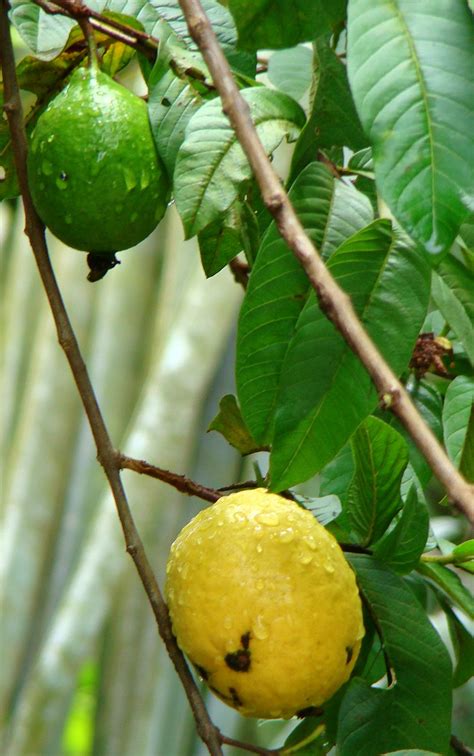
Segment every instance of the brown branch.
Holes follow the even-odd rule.
[[[50,15],[61,15],[74,19],[79,23],[81,19],[87,18],[94,29],[140,51],[150,59],[155,60],[159,44],[159,40],[152,36],[120,21],[106,16],[91,9],[83,3],[72,0],[33,0],[37,5]]]
[[[443,483],[451,501],[474,523],[474,487],[465,480],[449,459],[441,445],[419,414],[404,388],[374,345],[354,311],[350,298],[338,285],[327,269],[314,246],[306,234],[268,158],[255,130],[247,104],[240,93],[208,19],[199,0],[179,0],[186,18],[190,34],[199,47],[221,98],[223,110],[226,114],[246,155],[260,187],[264,203],[275,219],[281,235],[303,267],[317,295],[322,310],[340,332],[349,346],[365,367],[384,402],[398,417],[428,462],[437,478]]]
[[[196,496],[206,501],[213,503],[217,501],[222,495],[218,490],[209,488],[199,484],[187,477],[155,466],[144,460],[140,460],[130,457],[118,452],[116,457],[118,467],[122,469],[128,469],[138,473],[146,475],[165,482],[179,491],[190,496]]]
[[[237,257],[230,261],[229,266],[231,272],[234,278],[234,280],[244,288],[244,291],[247,287],[250,273],[250,268],[248,264],[240,260]]]
[[[133,560],[145,590],[156,620],[159,632],[182,683],[191,706],[199,735],[206,744],[210,753],[217,756],[222,754],[218,731],[211,721],[191,673],[174,637],[167,608],[132,517],[120,476],[116,453],[113,447],[92,386],[51,265],[44,235],[44,227],[34,208],[28,186],[26,160],[27,156],[27,141],[23,121],[23,114],[15,68],[15,62],[9,27],[7,0],[0,0],[0,45],[4,87],[4,107],[10,127],[16,167],[25,211],[25,230],[30,242],[42,282],[49,301],[57,331],[58,340],[65,353],[86,413],[96,445],[98,458],[103,468],[113,495],[123,532],[126,548]]]

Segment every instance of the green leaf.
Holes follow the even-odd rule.
[[[420,573],[438,588],[449,598],[451,602],[462,610],[472,619],[474,619],[474,598],[469,590],[463,584],[457,574],[443,565],[442,565],[421,560],[416,570]]]
[[[164,163],[170,179],[173,175],[178,151],[184,139],[187,124],[202,105],[203,101],[202,96],[198,94],[191,84],[176,77],[172,72],[168,71],[156,84],[150,83],[148,105],[150,121],[158,152]]]
[[[464,442],[463,450],[460,465],[460,471],[467,480],[474,483],[474,408],[473,406],[467,426],[467,430]]]
[[[251,169],[223,110],[219,99],[204,104],[194,115],[187,125],[185,140],[179,149],[174,176],[175,184],[174,188],[177,207],[182,219],[187,239],[196,234],[224,213],[238,197],[242,183],[251,178]],[[290,141],[295,139],[305,120],[304,112],[294,100],[285,94],[262,87],[243,89],[241,93],[249,106],[253,122],[267,153],[271,154],[285,137]]]
[[[437,753],[446,753],[449,745],[451,718],[451,664],[448,652],[418,601],[403,579],[373,559],[364,555],[346,555],[356,572],[360,589],[382,635],[385,653],[392,671],[393,681],[389,688],[371,687],[365,680],[358,678],[353,679],[342,702],[339,717],[337,752],[342,756],[375,756],[398,749],[423,749]]]
[[[462,225],[460,229],[460,236],[467,249],[471,252],[474,252],[474,214],[471,214],[466,221]]]
[[[355,468],[351,445],[350,443],[345,445],[333,460],[322,469],[320,476],[320,495],[335,494],[345,503],[354,473]]]
[[[20,88],[32,92],[42,99],[56,93],[64,84],[65,80],[75,67],[79,64],[86,54],[85,50],[76,49],[71,52],[66,51],[57,56],[52,61],[47,61],[30,56],[23,58],[17,66],[17,77]]]
[[[211,277],[217,273],[235,257],[239,254],[242,249],[242,242],[239,227],[234,223],[232,215],[226,219],[224,225],[220,219],[212,223],[197,235],[203,268],[207,277]]]
[[[278,89],[291,94],[294,99],[299,100],[309,88],[311,83],[311,71],[312,57],[311,50],[302,45],[288,49],[279,51],[272,54],[269,60],[268,67],[268,77],[271,83]]]
[[[346,510],[357,538],[365,546],[378,540],[384,533],[396,513],[402,506],[400,487],[402,476],[408,461],[408,451],[405,441],[399,433],[382,421],[374,417],[368,417],[359,427],[352,437],[351,445],[355,463],[355,472],[350,488]]]
[[[459,376],[450,383],[446,392],[443,410],[443,423],[444,443],[449,456],[455,465],[459,467],[467,434],[469,420],[474,404],[474,379],[467,376]]]
[[[368,147],[360,150],[352,155],[348,163],[348,168],[354,172],[361,173],[371,178],[374,178],[373,167],[372,149]]]
[[[229,0],[229,8],[235,20],[239,37],[239,46],[248,50],[287,48],[302,42],[311,40],[331,30],[344,19],[346,0],[334,0],[330,3],[319,0],[285,0]]]
[[[312,293],[299,318],[285,356],[278,395],[270,470],[272,488],[277,491],[306,480],[325,466],[339,451],[359,425],[377,406],[377,394],[366,371],[339,333],[320,309]],[[330,258],[328,268],[352,299],[355,309],[372,339],[398,375],[407,365],[427,307],[430,271],[427,262],[414,250],[406,247],[392,236],[390,222],[381,219],[346,240]]]
[[[474,559],[474,539],[470,539],[456,546],[452,552],[454,557],[458,560],[470,559]]]
[[[442,414],[443,400],[436,386],[424,380],[408,382],[406,386],[408,392],[420,415],[439,441],[443,439],[442,420]],[[389,423],[401,433],[407,442],[409,450],[410,461],[417,479],[424,487],[432,477],[432,470],[424,456],[413,441],[410,435],[396,417],[392,416]]]
[[[236,374],[239,399],[245,419],[255,438],[261,443],[270,443],[273,432],[273,417],[283,362],[290,341],[293,337],[298,319],[311,289],[308,279],[301,266],[279,235],[277,227],[273,221],[265,235],[251,274],[239,321]],[[291,188],[289,195],[298,216],[310,238],[326,257],[347,238],[372,220],[373,212],[367,199],[350,186],[334,179],[321,163],[311,163],[300,175]]]
[[[44,60],[50,60],[58,55],[63,49],[66,44],[70,32],[75,24],[73,20],[60,15],[51,15],[46,13],[30,0],[11,0],[10,4],[11,8],[10,19],[22,38],[35,55]]]
[[[241,413],[234,395],[226,395],[221,400],[219,406],[219,413],[209,425],[208,431],[215,430],[222,434],[227,441],[243,455],[247,455],[258,451],[262,451],[262,447],[255,442],[243,420]]]
[[[400,0],[388,3],[384,0],[350,0],[348,10],[348,72],[352,91],[361,120],[372,145],[378,191],[406,231],[432,255],[441,255],[449,249],[474,203],[474,174],[472,170],[474,147],[472,123],[474,96],[474,20],[464,0],[454,0],[447,5],[445,0]]]
[[[442,606],[447,618],[449,631],[455,654],[456,660],[456,664],[453,677],[453,687],[456,688],[462,685],[474,677],[474,636],[467,629],[447,603],[443,601]]]
[[[296,145],[292,161],[291,176],[295,176],[310,162],[314,160],[318,148],[328,149],[335,146],[347,146],[357,150],[367,145],[368,141],[363,132],[354,104],[347,77],[346,68],[324,39],[318,39],[314,45],[314,61],[316,89],[309,118]]]
[[[474,365],[474,289],[472,275],[462,263],[451,255],[445,259],[439,267],[438,273],[433,275],[433,286],[432,295],[438,308],[449,325],[461,341],[473,367]]]
[[[394,528],[373,546],[372,550],[375,557],[389,566],[399,574],[406,574],[410,572],[417,566],[419,559],[425,548],[429,530],[429,516],[426,504],[418,498],[415,488],[411,487],[400,517]]]

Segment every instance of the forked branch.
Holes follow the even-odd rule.
[[[227,115],[258,182],[265,204],[275,219],[281,235],[303,267],[316,293],[322,310],[342,335],[349,346],[365,367],[378,391],[382,403],[398,417],[428,462],[434,474],[444,486],[452,503],[474,524],[474,486],[465,481],[448,457],[443,448],[417,411],[408,394],[371,340],[355,312],[350,299],[334,280],[303,228],[267,156],[254,127],[247,104],[241,95],[210,23],[199,0],[180,0],[180,4],[187,21],[189,32],[199,47],[221,98],[223,111]]]

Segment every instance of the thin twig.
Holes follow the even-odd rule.
[[[196,496],[206,501],[213,503],[217,501],[222,495],[219,491],[199,484],[187,477],[155,466],[146,461],[129,457],[121,453],[117,453],[117,463],[120,468],[132,470],[137,473],[146,475],[162,481],[173,487],[182,493],[192,496]]]
[[[91,383],[51,265],[44,235],[44,227],[34,208],[28,184],[26,163],[27,153],[27,141],[23,121],[23,114],[15,68],[15,62],[9,27],[7,0],[0,0],[0,45],[4,87],[4,107],[9,123],[17,173],[25,211],[25,230],[30,242],[42,282],[49,301],[57,331],[58,340],[66,355],[83,404],[96,445],[98,458],[103,468],[112,492],[123,531],[126,548],[133,560],[145,590],[157,623],[159,632],[181,680],[193,712],[198,733],[207,746],[211,754],[218,756],[222,754],[218,731],[209,718],[206,708],[191,673],[174,637],[168,612],[130,511],[120,476],[116,452],[112,444]]]
[[[229,745],[239,749],[244,750],[248,752],[258,754],[261,756],[277,756],[281,754],[281,750],[277,749],[268,749],[234,739],[226,736],[221,733],[220,738],[222,744]]]
[[[254,127],[247,104],[240,94],[225,57],[199,0],[179,0],[186,18],[190,34],[200,49],[221,98],[223,112],[226,113],[259,184],[265,204],[275,219],[281,235],[303,267],[317,295],[321,309],[340,332],[349,346],[364,365],[379,393],[383,406],[396,414],[428,462],[437,478],[443,483],[452,502],[474,523],[474,486],[465,481],[448,457],[433,433],[420,416],[407,393],[377,349],[365,330],[354,310],[350,299],[332,277],[303,228],[267,156]]]

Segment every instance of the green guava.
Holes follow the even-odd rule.
[[[169,197],[169,185],[164,168],[156,151],[145,102],[95,67],[77,69],[67,86],[48,106],[39,118],[32,134],[28,158],[29,183],[34,204],[41,219],[54,235],[71,247],[99,254],[108,254],[134,246],[148,236],[164,215]]]

